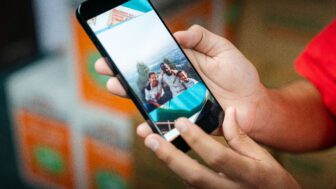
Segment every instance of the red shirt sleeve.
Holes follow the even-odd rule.
[[[324,102],[328,109],[336,116],[336,19],[328,26],[310,42],[310,43],[298,58],[295,63],[296,70],[304,77],[311,81],[317,88],[320,92],[322,96]]]

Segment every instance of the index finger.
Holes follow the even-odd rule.
[[[221,172],[230,177],[235,178],[241,178],[241,170],[252,172],[253,165],[251,165],[248,158],[239,154],[228,148],[211,137],[203,131],[196,125],[195,125],[188,120],[183,118],[176,121],[175,126],[180,132],[182,137],[199,156],[210,166],[216,171]]]
[[[155,134],[153,134],[148,136],[145,140],[145,145],[155,152],[157,157],[161,160],[174,172],[185,181],[193,186],[197,186],[197,188],[212,188],[214,189],[226,187],[229,188],[236,188],[236,184],[230,180],[224,179],[217,173],[200,164],[184,153],[176,148],[169,142],[168,142],[160,136]]]

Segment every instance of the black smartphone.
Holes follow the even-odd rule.
[[[191,63],[187,56],[174,38],[149,0],[88,0],[80,5],[76,12],[77,18],[101,54],[107,61],[110,67],[120,81],[124,88],[154,132],[159,134],[167,140],[173,143],[176,147],[185,152],[190,149],[179,133],[174,127],[175,120],[180,117],[185,117],[198,125],[205,131],[209,133],[221,125],[224,118],[224,112],[223,110]]]

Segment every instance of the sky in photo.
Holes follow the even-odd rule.
[[[127,74],[135,74],[136,70],[136,65],[138,62],[142,62],[146,63],[151,61],[151,59],[155,58],[161,54],[163,49],[167,49],[167,52],[172,49],[177,47],[172,37],[164,26],[159,18],[154,11],[151,11],[139,16],[135,18],[125,22],[117,26],[105,31],[98,34],[98,37],[103,44],[104,47],[122,72],[127,76]]]

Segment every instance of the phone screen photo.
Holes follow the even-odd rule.
[[[130,0],[125,3],[100,14],[86,21],[90,28],[105,50],[129,86],[136,99],[135,99],[142,107],[158,132],[167,140],[171,141],[179,136],[179,132],[174,127],[174,121],[180,117],[185,117],[195,123],[205,117],[212,113],[212,109],[220,107],[219,106],[192,65],[157,14],[150,3],[146,0]]]

